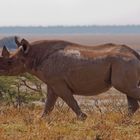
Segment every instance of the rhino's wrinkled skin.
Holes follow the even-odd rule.
[[[17,75],[21,73],[27,72],[36,76],[43,81],[48,85],[48,90],[47,99],[43,116],[51,112],[58,97],[60,97],[67,103],[80,119],[85,119],[87,115],[82,112],[73,96],[74,95],[82,95],[86,96],[91,95],[95,95],[104,92],[113,87],[127,95],[129,113],[132,114],[139,108],[138,101],[140,98],[140,90],[139,86],[140,74],[140,56],[135,51],[124,45],[107,44],[98,46],[90,47],[72,43],[64,41],[46,41],[48,40],[29,43],[24,39],[17,43],[19,47],[15,53],[9,54],[8,50],[4,47],[2,52],[2,56],[0,59],[0,75]]]

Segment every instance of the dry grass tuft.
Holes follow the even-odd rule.
[[[137,112],[133,118],[129,118],[124,114],[120,112],[122,111],[107,111],[109,112],[94,111],[93,109],[89,109],[85,112],[89,115],[88,116],[87,120],[83,122],[77,120],[74,113],[66,107],[63,106],[63,111],[62,109],[58,109],[58,105],[53,112],[48,116],[45,119],[41,119],[37,116],[41,115],[42,107],[36,107],[33,109],[26,107],[25,107],[21,109],[16,109],[12,107],[1,107],[0,110],[0,140],[139,140],[140,138],[140,112]],[[111,107],[110,110],[112,110]]]

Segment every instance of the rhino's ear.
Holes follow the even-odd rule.
[[[21,41],[21,46],[24,53],[25,54],[27,54],[29,52],[30,46],[29,42],[27,40],[23,39]]]
[[[8,58],[10,55],[10,54],[6,46],[4,46],[2,50],[2,55],[4,58]]]

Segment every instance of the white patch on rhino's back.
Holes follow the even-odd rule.
[[[66,50],[65,53],[65,55],[69,56],[80,57],[81,55],[80,51],[78,50]]]

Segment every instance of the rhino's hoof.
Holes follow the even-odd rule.
[[[78,117],[78,121],[79,120],[83,121],[86,120],[87,116],[85,113],[81,113]]]

